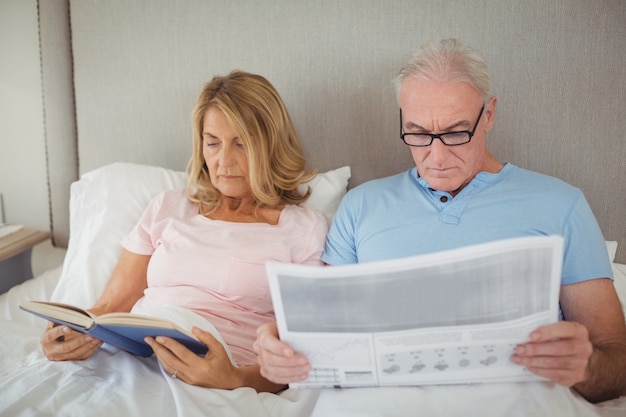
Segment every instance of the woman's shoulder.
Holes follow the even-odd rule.
[[[326,218],[323,212],[305,203],[299,204],[289,204],[284,207],[282,216],[286,221],[299,223],[302,224],[310,224],[314,225],[321,222],[326,222]]]
[[[195,203],[190,201],[185,190],[183,189],[171,189],[169,190],[164,190],[155,195],[149,205],[154,211],[170,213],[174,212],[176,213],[185,212],[191,210],[195,207]]]
[[[187,194],[185,189],[179,188],[162,191],[160,194],[164,200],[175,202],[182,202],[189,201]]]
[[[157,205],[161,206],[180,205],[189,202],[185,189],[170,189],[168,190],[163,190],[157,193],[153,196],[151,200],[150,205]]]

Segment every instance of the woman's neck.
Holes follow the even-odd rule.
[[[200,209],[200,214],[210,219],[215,220],[243,223],[266,223],[274,225],[278,224],[281,212],[283,207],[267,207],[259,206],[254,198],[238,198],[222,197],[221,201],[214,208],[205,204],[201,204]]]

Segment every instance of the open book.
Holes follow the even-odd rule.
[[[83,309],[68,304],[40,301],[26,301],[19,307],[24,310],[55,323],[69,327],[79,332],[88,334],[109,344],[134,354],[145,357],[151,356],[153,352],[152,348],[144,341],[145,337],[165,336],[176,340],[195,353],[204,355],[208,350],[206,345],[201,342],[188,331],[165,319],[124,312],[115,312],[97,316]]]
[[[267,263],[268,276],[280,337],[308,358],[313,368],[308,379],[290,387],[342,387],[414,385],[536,380],[541,379],[510,360],[517,344],[528,341],[530,333],[539,326],[557,322],[559,313],[558,301],[563,253],[563,238],[556,236],[534,236],[510,239],[412,257],[352,265],[324,267],[276,263]]]

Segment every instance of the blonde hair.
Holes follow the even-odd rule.
[[[487,102],[491,97],[491,87],[489,71],[483,56],[478,51],[463,44],[455,38],[441,40],[438,44],[434,43],[423,45],[407,63],[403,66],[395,80],[396,92],[398,96],[404,80],[409,77],[429,81],[441,81],[466,82],[478,91],[483,101]]]
[[[280,96],[271,83],[262,76],[241,71],[234,71],[226,76],[217,76],[204,86],[199,95],[193,113],[193,151],[187,167],[187,194],[190,201],[216,207],[221,195],[211,182],[208,170],[203,157],[203,128],[205,115],[209,109],[216,108],[222,111],[244,145],[249,165],[251,191],[259,206],[276,206],[286,204],[297,204],[305,201],[311,193],[310,188],[303,194],[298,190],[301,184],[312,179],[317,174],[316,170],[308,171],[300,142],[288,112]]]

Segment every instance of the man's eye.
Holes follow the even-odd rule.
[[[446,139],[450,139],[454,140],[463,139],[467,137],[467,133],[465,132],[451,132],[443,135]]]

